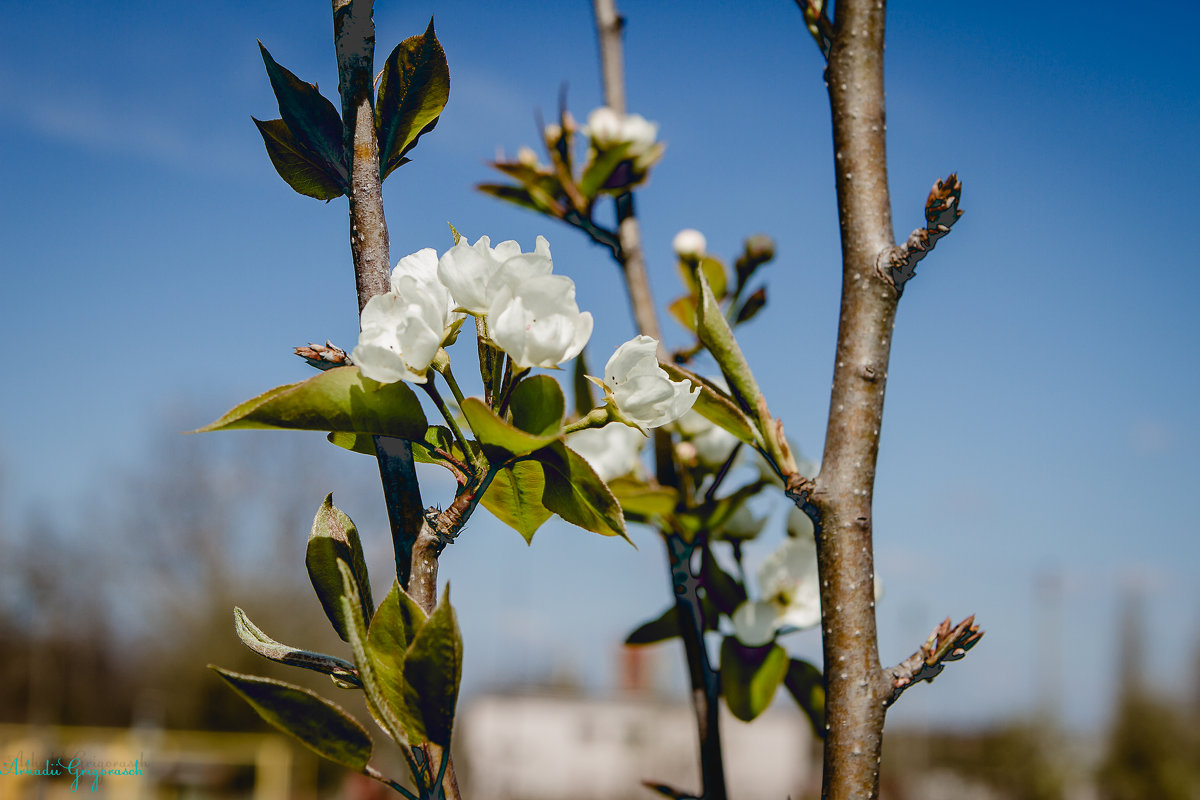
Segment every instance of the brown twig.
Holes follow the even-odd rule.
[[[958,207],[961,196],[961,182],[955,173],[951,173],[945,181],[939,180],[934,184],[927,199],[925,213],[927,223],[925,227],[914,230],[903,246],[895,247],[880,254],[876,267],[881,277],[895,288],[897,295],[902,293],[904,284],[915,275],[916,266],[935,245],[938,240],[949,233],[951,227],[963,213]]]
[[[894,703],[904,691],[921,681],[932,681],[945,668],[945,663],[963,658],[969,650],[977,644],[984,634],[975,623],[973,614],[954,627],[948,617],[934,629],[927,641],[912,655],[899,664],[885,671],[892,683],[893,691],[889,703]]]

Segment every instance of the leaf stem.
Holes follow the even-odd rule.
[[[388,786],[410,800],[419,800],[418,796],[411,792],[399,783],[386,777],[375,768],[367,764],[363,769],[362,774]]]
[[[467,458],[471,463],[471,472],[472,476],[476,475],[483,467],[477,455],[470,447],[468,441],[456,420],[453,413],[440,394],[431,377],[421,386],[438,408],[455,438],[458,442]]]

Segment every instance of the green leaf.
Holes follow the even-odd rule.
[[[211,665],[209,666],[266,721],[280,730],[291,735],[322,757],[358,771],[363,770],[371,756],[372,742],[364,727],[339,706],[302,687],[268,678],[237,673]]]
[[[467,397],[460,406],[475,435],[481,444],[500,448],[515,455],[526,455],[550,444],[560,437],[560,433],[556,432],[548,435],[540,435],[526,432],[502,419],[479,398]]]
[[[382,681],[375,669],[375,660],[368,653],[368,626],[360,605],[350,599],[360,593],[351,568],[344,561],[338,560],[337,564],[343,583],[341,595],[341,615],[346,621],[348,638],[359,674],[367,705],[376,722],[397,744],[404,745],[409,742],[406,726],[384,694]]]
[[[420,710],[411,705],[405,674],[406,653],[419,631],[426,623],[426,615],[420,607],[400,586],[397,580],[376,612],[369,626],[365,652],[371,663],[376,685],[383,701],[387,703],[404,729],[409,743],[414,744],[428,740]]]
[[[404,675],[407,685],[407,698],[410,706],[417,709],[423,721],[428,740],[443,747],[449,746],[461,677],[463,651],[461,634],[454,611],[450,604],[448,584],[440,601],[424,625],[417,631],[404,659]]]
[[[340,177],[329,172],[322,158],[307,148],[293,136],[282,119],[263,121],[252,117],[263,139],[270,159],[278,174],[298,193],[321,200],[329,201],[346,193]]]
[[[677,606],[673,605],[658,617],[641,625],[628,636],[625,643],[629,645],[644,645],[657,643],[680,635],[680,629]],[[706,631],[713,631],[718,630],[720,613],[708,598],[701,598],[701,606],[704,616],[704,626]]]
[[[701,295],[701,291],[697,273],[703,275],[717,299],[721,299],[725,297],[727,285],[727,272],[722,262],[711,256],[702,257],[697,265],[693,266],[692,262],[681,260],[678,263],[681,277],[690,294],[698,299]]]
[[[356,686],[361,686],[356,670],[353,664],[336,657],[299,649],[285,645],[274,640],[257,627],[245,614],[244,610],[234,607],[235,629],[240,640],[249,648],[260,655],[278,663],[313,670],[331,676],[335,681]]]
[[[786,651],[776,643],[762,647],[747,647],[741,644],[732,636],[727,636],[723,640],[720,652],[720,674],[722,691],[729,709],[738,719],[748,722],[754,719],[769,706],[788,669],[788,657]]]
[[[397,46],[388,57],[383,68],[375,110],[376,126],[380,152],[381,178],[385,178],[404,161],[403,156],[415,146],[419,137],[433,129],[448,99],[450,78],[445,52],[436,37],[432,18],[424,34],[407,38]]]
[[[423,410],[414,392],[403,382],[383,384],[362,376],[356,365],[331,369],[302,382],[274,388],[233,408],[217,420],[193,432],[242,429],[283,429],[329,431],[383,435],[418,441],[423,440],[428,424]]]
[[[651,487],[640,481],[628,478],[617,478],[606,483],[627,516],[631,514],[646,517],[670,514],[675,511],[678,501],[678,491],[668,487]]]
[[[587,379],[588,371],[585,355],[586,351],[582,351],[573,362],[573,373],[572,380],[573,396],[575,413],[580,417],[586,416],[597,405],[593,391],[593,384]]]
[[[540,375],[527,378],[518,383],[511,395],[510,405],[514,425],[521,430],[536,436],[558,436],[562,430],[565,407],[565,399],[561,388],[555,379],[547,375]]]
[[[701,562],[700,576],[708,596],[719,610],[726,615],[731,615],[738,606],[747,599],[746,589],[721,568],[711,550],[706,550]]]
[[[544,213],[549,211],[550,207],[539,201],[541,196],[536,197],[527,188],[502,184],[477,184],[476,189],[486,194],[528,209]]]
[[[596,197],[620,164],[627,159],[626,153],[630,147],[630,143],[624,143],[598,154],[585,166],[579,185],[581,193],[590,200]]]
[[[299,145],[313,154],[318,158],[325,173],[338,181],[344,194],[349,192],[349,164],[345,151],[343,122],[337,110],[331,102],[321,95],[316,85],[304,82],[288,70],[277,64],[263,45],[259,42],[261,53],[273,91],[278,101],[282,121]]]
[[[545,488],[545,480],[542,464],[526,460],[499,469],[480,502],[488,510],[499,519],[522,535],[529,544],[535,532],[553,514],[543,505],[542,498]]]
[[[696,319],[698,337],[716,361],[734,394],[747,412],[751,412],[758,407],[762,396],[751,370],[702,270],[698,274],[701,294]]]
[[[663,362],[659,365],[675,380],[687,379],[700,386],[701,390],[693,409],[703,417],[736,436],[742,441],[756,447],[761,447],[761,440],[753,423],[731,398],[696,374],[678,365],[668,362]]]
[[[328,618],[343,641],[350,642],[347,622],[342,613],[343,582],[336,562],[343,561],[353,572],[359,593],[354,599],[361,609],[364,619],[373,616],[374,608],[363,552],[357,530],[350,518],[332,504],[332,494],[326,496],[315,517],[308,541],[305,561],[312,584]]]
[[[825,724],[825,690],[821,671],[811,664],[802,660],[792,659],[789,664],[784,683],[790,693],[807,715],[811,724],[815,735],[823,739],[826,733]]]
[[[767,302],[767,298],[766,287],[761,287],[747,298],[738,311],[735,320],[735,324],[741,324],[750,320],[758,314],[765,306]]]
[[[590,531],[604,535],[624,537],[628,542],[623,513],[620,505],[613,494],[583,457],[560,442],[533,453],[532,457],[543,466],[545,485],[542,501],[545,507],[569,522]]]

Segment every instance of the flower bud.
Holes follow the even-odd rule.
[[[672,242],[673,249],[679,258],[685,260],[699,260],[706,252],[706,237],[696,229],[683,229],[677,233]]]

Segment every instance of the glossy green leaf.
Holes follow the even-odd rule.
[[[810,663],[793,658],[789,664],[784,683],[790,693],[807,715],[817,738],[824,738],[826,732],[825,725],[825,690],[821,671]]]
[[[731,398],[696,374],[678,365],[668,362],[662,362],[661,366],[673,380],[687,379],[700,386],[701,390],[693,409],[703,417],[736,436],[742,441],[753,446],[759,446],[761,442],[755,427],[750,419]]]
[[[738,719],[748,722],[754,719],[769,706],[788,669],[789,663],[786,651],[777,644],[753,648],[742,645],[731,635],[723,639],[720,654],[720,674],[722,693],[730,710]]]
[[[362,376],[355,365],[325,371],[303,382],[276,387],[233,408],[219,419],[195,432],[242,429],[282,429],[332,431],[382,435],[418,441],[423,440],[428,425],[421,405],[414,392],[403,382],[383,384]]]
[[[354,665],[339,658],[288,646],[274,640],[257,627],[245,614],[241,608],[234,608],[235,630],[240,640],[249,648],[260,655],[278,663],[308,669],[329,675],[341,684],[361,685]]]
[[[520,461],[499,470],[481,500],[481,504],[500,520],[514,529],[529,543],[537,530],[552,514],[541,501],[546,486],[542,464],[531,461]]]
[[[559,441],[534,453],[532,457],[543,466],[545,485],[542,501],[545,507],[569,522],[590,531],[604,535],[620,536],[628,540],[623,513],[620,505],[605,483],[601,480],[583,457]]]
[[[582,351],[573,361],[572,376],[572,384],[574,407],[575,412],[578,417],[586,416],[597,404],[594,393],[594,385],[587,379],[588,369],[585,355],[586,351]]]
[[[643,517],[669,514],[675,511],[678,501],[678,491],[668,487],[650,487],[641,481],[628,478],[616,478],[606,483],[619,502],[626,515],[637,515]]]
[[[370,623],[365,650],[367,656],[371,661],[374,678],[382,699],[389,706],[404,729],[409,743],[414,744],[428,740],[421,712],[412,706],[405,674],[406,655],[419,630],[426,624],[426,615],[417,603],[400,587],[398,582],[393,582],[392,589],[379,607]]]
[[[328,618],[343,641],[350,642],[347,622],[342,612],[343,581],[336,562],[343,561],[352,570],[358,589],[358,595],[352,599],[358,604],[365,619],[374,615],[374,605],[362,549],[357,530],[350,518],[332,504],[332,494],[326,496],[314,519],[307,546],[305,563],[314,589]]]
[[[701,562],[700,578],[708,596],[719,610],[726,615],[731,615],[740,604],[748,599],[745,588],[724,570],[717,561],[711,550],[706,550]]]
[[[435,34],[432,17],[426,31],[421,35],[407,38],[397,46],[387,58],[381,75],[375,113],[381,165],[381,178],[385,178],[402,163],[404,155],[415,146],[419,137],[433,129],[448,99],[450,79],[445,53]]]
[[[264,121],[251,117],[262,137],[271,162],[279,175],[299,194],[327,201],[345,194],[345,189],[339,176],[330,172],[322,158],[299,142],[289,130],[282,119]]]
[[[500,448],[515,455],[525,455],[553,443],[560,436],[557,432],[547,435],[539,435],[527,432],[502,419],[480,399],[475,397],[467,397],[460,406],[475,435],[481,444]]]
[[[699,264],[693,267],[691,262],[682,260],[678,261],[678,266],[682,280],[690,295],[697,298],[701,297],[701,290],[697,278],[697,268],[703,275],[717,300],[725,297],[727,286],[727,271],[722,262],[711,256],[706,255],[701,258]]]
[[[629,149],[630,143],[624,143],[598,154],[593,151],[593,159],[588,162],[579,183],[580,192],[589,200],[595,198],[621,163],[626,160],[626,153]]]
[[[454,611],[450,604],[448,584],[440,601],[424,625],[417,631],[405,657],[404,672],[408,704],[419,712],[429,741],[444,747],[449,746],[461,677],[463,651],[461,634]]]
[[[346,157],[342,119],[334,105],[320,93],[316,85],[302,81],[288,70],[277,64],[263,45],[259,42],[261,53],[273,91],[278,101],[282,121],[298,144],[318,158],[325,173],[336,179],[346,194],[349,190],[349,161]]]
[[[518,383],[512,393],[510,401],[513,423],[518,429],[537,436],[558,436],[562,430],[565,407],[565,399],[561,388],[555,379],[547,375],[539,375],[526,378]]]
[[[266,721],[283,732],[287,733],[321,756],[344,766],[360,771],[365,767],[371,755],[373,745],[365,728],[339,706],[302,687],[268,678],[237,673],[209,665],[212,669]]]

